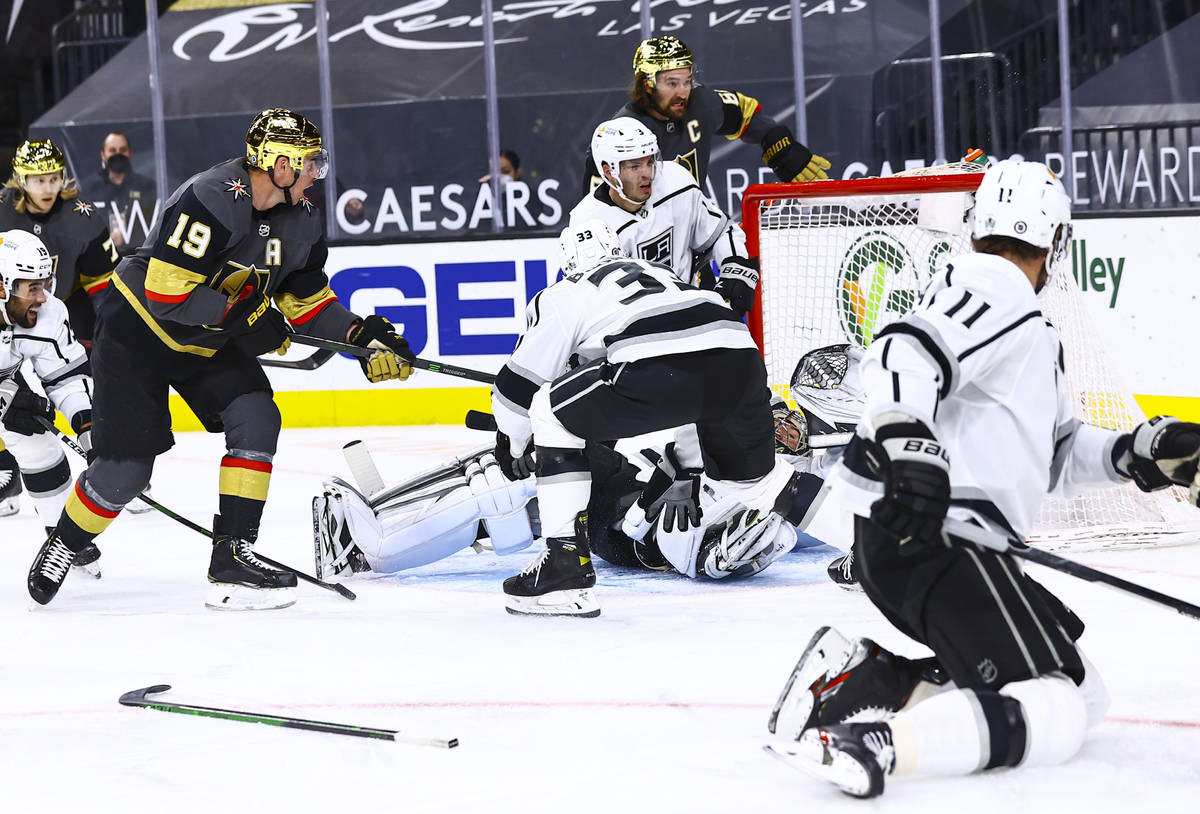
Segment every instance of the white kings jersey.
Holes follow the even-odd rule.
[[[538,293],[527,306],[527,328],[510,357],[497,375],[491,404],[500,429],[522,447],[530,435],[528,408],[539,387],[568,371],[569,367],[603,359],[614,364],[673,354],[721,348],[756,348],[747,328],[715,292],[700,290],[677,279],[668,268],[644,260],[615,258],[566,277]]]
[[[1081,423],[1075,418],[1064,385],[1063,353],[1057,331],[1043,316],[1033,288],[1019,268],[1004,258],[985,253],[958,256],[932,281],[913,312],[881,330],[864,355],[861,369],[868,402],[857,432],[870,438],[875,417],[897,410],[919,419],[931,427],[948,452],[953,505],[950,514],[963,520],[974,516],[998,521],[995,512],[1024,540],[1047,492],[1068,495],[1083,487],[1124,482],[1112,464],[1112,449],[1120,433]]]
[[[631,214],[613,202],[609,194],[610,186],[603,184],[579,202],[570,213],[569,223],[575,225],[593,218],[599,218],[608,224],[630,256],[669,266],[680,280],[694,285],[692,256],[710,251],[719,266],[730,256],[747,257],[745,234],[738,225],[729,220],[713,202],[703,194],[690,172],[674,162],[664,162],[653,182],[651,198],[636,212]]]
[[[18,375],[23,361],[31,360],[34,371],[51,401],[57,409],[70,419],[80,410],[90,409],[92,386],[85,350],[75,339],[67,318],[67,307],[59,300],[51,296],[38,310],[37,322],[33,328],[14,327],[5,324],[0,330],[0,381]]]

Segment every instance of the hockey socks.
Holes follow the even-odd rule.
[[[225,533],[240,538],[253,540],[257,538],[261,517],[268,491],[272,467],[272,456],[268,453],[233,450],[222,459],[220,470],[219,491],[219,508]]]

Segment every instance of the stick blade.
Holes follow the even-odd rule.
[[[469,410],[466,415],[465,420],[466,427],[474,430],[489,431],[493,432],[497,430],[497,424],[493,415],[485,412],[474,410]]]
[[[130,691],[121,695],[119,699],[119,704],[130,706],[139,706],[144,705],[147,701],[146,696],[150,694],[157,694],[171,690],[171,685],[160,684]]]
[[[382,478],[371,457],[369,450],[364,442],[360,440],[354,440],[343,446],[343,453],[348,466],[359,488],[369,498],[385,489]]]

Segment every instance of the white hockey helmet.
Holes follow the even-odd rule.
[[[631,200],[624,195],[619,178],[621,161],[653,156],[655,160],[654,178],[658,176],[661,165],[661,155],[656,135],[640,122],[630,117],[619,117],[600,124],[594,132],[591,142],[592,157],[601,176],[609,186],[616,190],[619,195],[632,203],[640,203]],[[613,182],[603,170],[604,163],[608,165],[617,181]]]
[[[575,225],[569,225],[560,233],[561,268],[564,274],[587,270],[603,262],[616,258],[627,257],[627,253],[621,247],[619,241],[608,224],[596,217]]]
[[[971,237],[978,239],[990,236],[1010,237],[1047,250],[1046,271],[1052,277],[1066,259],[1071,246],[1070,200],[1057,176],[1045,165],[1039,162],[1008,159],[997,163],[987,170],[976,192]]]
[[[47,282],[47,291],[52,290],[54,277],[53,261],[44,244],[37,236],[19,229],[13,229],[0,234],[0,281],[3,285],[3,293],[0,297],[0,303],[7,302],[12,295],[18,282],[22,280],[41,280]]]

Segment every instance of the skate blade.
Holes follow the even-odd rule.
[[[571,589],[550,592],[541,596],[525,597],[506,595],[506,609],[508,613],[516,615],[549,616],[575,616],[585,618],[593,618],[600,615],[600,607],[592,591],[588,589]]]
[[[95,579],[101,579],[102,575],[99,560],[93,562],[85,565],[73,565],[71,569],[81,574],[89,576]]]
[[[270,610],[287,608],[295,603],[295,591],[291,588],[266,589],[226,584],[214,584],[205,601],[205,605],[208,609],[223,611]]]
[[[829,626],[823,626],[813,634],[797,662],[777,700],[768,720],[768,729],[771,733],[797,741],[803,730],[809,727],[815,701],[812,685],[825,675],[829,662],[835,662],[834,673],[839,672],[850,657],[854,644]]]
[[[14,515],[18,513],[20,509],[19,498],[7,498],[0,501],[0,517],[4,517]]]
[[[135,499],[125,506],[124,511],[136,515],[148,513],[154,511],[154,507],[138,498]]]
[[[811,754],[802,741],[796,748],[778,747],[768,744],[763,746],[764,751],[781,762],[808,777],[831,785],[847,795],[861,798],[870,795],[871,781],[868,771],[857,761],[839,752],[822,750],[823,755]]]

